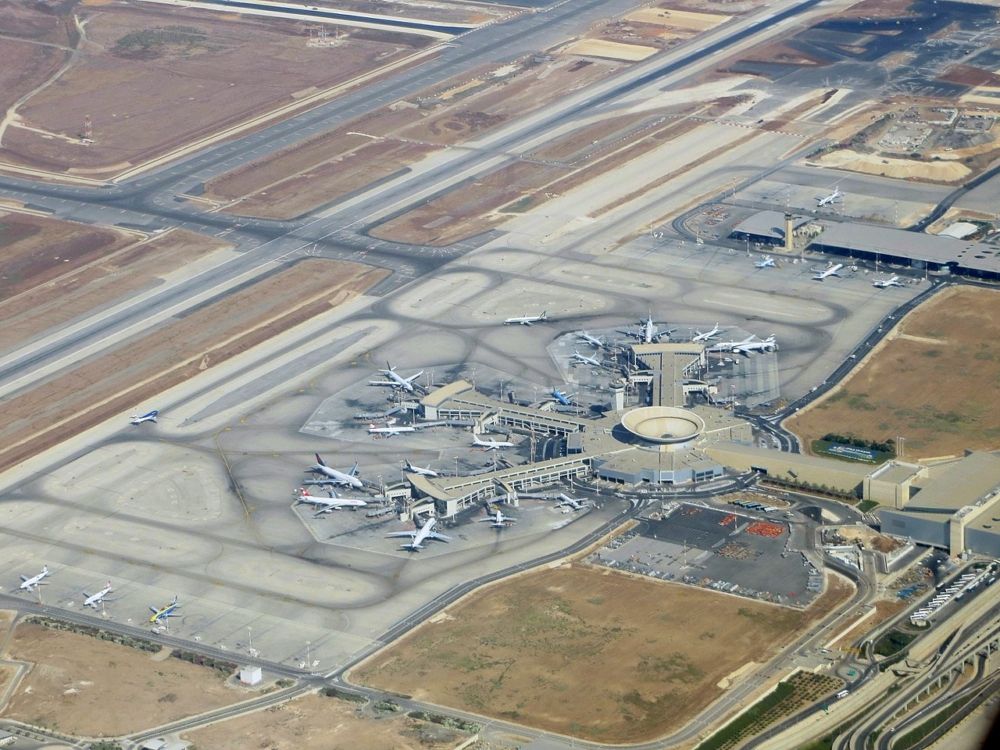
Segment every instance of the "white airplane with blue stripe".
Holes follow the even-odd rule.
[[[130,425],[138,425],[147,422],[152,422],[156,424],[159,412],[158,410],[153,410],[141,415],[132,415],[130,419]]]

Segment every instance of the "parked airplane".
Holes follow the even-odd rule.
[[[376,435],[382,435],[389,437],[400,434],[415,432],[417,428],[409,425],[376,427],[374,424],[370,424],[368,430],[369,434]]]
[[[350,471],[345,473],[328,466],[317,453],[315,455],[317,463],[307,469],[307,472],[317,473],[325,476],[327,481],[319,482],[321,484],[332,484],[350,486],[361,490],[365,486],[357,476],[358,472],[358,464],[356,462]]]
[[[548,321],[547,315],[547,311],[543,311],[540,315],[528,316],[519,316],[505,319],[504,324],[507,325],[521,325],[530,326],[536,323]]]
[[[824,196],[816,196],[817,207],[821,207],[842,201],[844,194],[839,189],[839,187],[835,186],[833,192]]]
[[[556,388],[551,389],[551,395],[561,406],[574,406],[573,398],[576,394],[567,394]]]
[[[886,288],[894,286],[904,286],[897,275],[893,275],[887,279],[875,280],[872,285],[879,288]]]
[[[832,276],[839,276],[839,271],[844,268],[844,264],[840,263],[830,265],[826,268],[816,272],[812,278],[813,280],[822,281]]]
[[[771,255],[763,255],[760,260],[759,260],[754,264],[756,268],[761,269],[776,267],[776,263],[774,259]]]
[[[369,385],[381,386],[385,386],[402,389],[411,393],[416,389],[414,382],[424,371],[420,371],[408,377],[404,378],[397,373],[387,360],[387,369],[380,370],[378,371],[389,379],[380,381],[369,381]]]
[[[405,459],[406,471],[416,474],[429,477],[439,477],[439,473],[429,468],[420,467],[412,464],[408,459]]]
[[[487,518],[481,519],[482,522],[491,523],[492,528],[505,528],[510,525],[517,522],[517,519],[513,517],[505,516],[500,509],[493,512],[491,512],[489,506],[485,506],[488,516]]]
[[[563,494],[564,495],[560,495],[560,500],[557,504],[557,507],[564,507],[572,511],[583,510],[587,505],[586,503]]]
[[[343,508],[352,508],[365,507],[368,503],[364,500],[353,498],[340,498],[335,492],[329,491],[329,497],[325,498],[309,494],[304,488],[300,488],[298,492],[294,494],[296,500],[296,504],[307,504],[312,505],[316,509],[314,517],[318,517],[321,515]]]
[[[604,344],[602,339],[597,337],[592,336],[586,331],[576,333],[578,337],[596,348],[603,348]]]
[[[742,354],[748,357],[750,352],[757,351],[775,351],[777,348],[776,336],[772,335],[762,340],[755,336],[751,336],[741,341],[720,342],[709,348],[709,351],[718,352],[732,352]]]
[[[169,618],[179,616],[175,610],[181,606],[178,601],[176,594],[170,604],[158,609],[152,606],[149,607],[150,611],[153,613],[148,622],[155,624],[168,620]]]
[[[51,574],[46,566],[43,567],[40,573],[30,578],[23,575],[20,576],[22,581],[19,587],[19,590],[34,591],[41,585],[47,585],[42,581]]]
[[[407,549],[411,551],[418,551],[423,549],[422,543],[427,540],[450,542],[451,538],[445,535],[438,533],[433,530],[436,524],[436,518],[429,518],[420,528],[410,531],[395,532],[387,534],[387,538],[408,537],[412,540],[409,543],[402,545],[402,549]]]
[[[592,357],[580,354],[578,351],[574,351],[573,356],[574,361],[579,363],[586,364],[596,367],[601,367],[602,363],[595,357]]]
[[[87,592],[83,592],[85,597],[84,606],[97,609],[98,605],[103,605],[106,599],[107,595],[113,591],[110,581],[108,581],[103,589],[92,595],[88,594]]]
[[[696,331],[696,335],[692,338],[692,342],[702,342],[710,339],[719,334],[722,330],[717,322],[711,330],[704,332]]]
[[[507,441],[498,441],[491,439],[485,440],[481,440],[477,434],[473,432],[473,445],[477,447],[481,447],[488,451],[491,450],[497,450],[501,448],[514,447],[514,443]]]
[[[138,425],[147,422],[152,422],[156,423],[159,412],[158,410],[153,410],[142,415],[132,415],[130,419],[130,425]]]

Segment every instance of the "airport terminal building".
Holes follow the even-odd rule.
[[[969,241],[942,234],[936,235],[856,222],[787,215],[774,210],[758,212],[737,223],[730,234],[735,239],[788,248],[787,238],[789,221],[795,238],[806,243],[810,249],[849,258],[896,264],[935,273],[950,273],[988,280],[1000,280],[1000,248],[988,243]]]

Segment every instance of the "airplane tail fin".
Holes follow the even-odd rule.
[[[171,603],[171,606],[175,606],[178,605],[178,596],[176,593]]]
[[[322,466],[326,466],[325,462],[323,460],[318,453],[314,453],[318,465]]]
[[[543,311],[540,317],[543,320],[547,320],[547,310],[543,310]]]
[[[154,423],[157,422],[159,412],[158,410],[154,410],[150,412],[150,418]]]
[[[48,570],[47,565],[43,565],[42,573],[44,574],[48,574],[49,571]]]
[[[353,477],[357,476],[359,463],[356,460],[350,472],[350,476]]]

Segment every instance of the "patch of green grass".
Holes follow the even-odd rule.
[[[876,643],[874,649],[876,654],[887,657],[897,653],[906,648],[918,635],[894,629],[884,634]]]
[[[174,25],[131,32],[119,38],[110,52],[116,56],[131,59],[149,60],[161,56],[167,47],[180,47],[186,51],[201,45],[206,40],[206,33],[194,27]]]
[[[857,509],[862,512],[867,512],[877,507],[878,507],[879,503],[875,501],[871,500],[864,500],[857,505]]]

